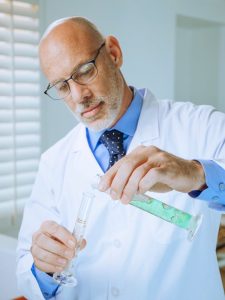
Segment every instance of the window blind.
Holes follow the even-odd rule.
[[[25,203],[31,192],[37,170],[40,151],[40,99],[39,95],[40,85],[40,80],[38,60],[39,24],[39,6],[38,1],[32,1],[0,0],[0,218],[4,216],[13,216],[22,211]]]

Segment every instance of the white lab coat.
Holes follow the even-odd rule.
[[[187,239],[187,232],[171,224],[144,212],[130,205],[124,205],[117,201],[112,201],[107,194],[96,191],[96,195],[86,230],[87,247],[79,254],[76,263],[76,274],[79,284],[76,288],[60,288],[55,299],[61,299],[100,300],[117,298],[123,300],[220,300],[224,299],[224,294],[217,262],[215,249],[220,218],[220,213],[208,208],[207,202],[193,199],[186,194],[173,191],[165,194],[149,193],[156,198],[194,215],[200,213],[204,216],[202,225],[195,239],[191,243]],[[30,252],[31,240],[32,235],[44,220],[53,219],[72,231],[81,198],[82,192],[97,174],[103,173],[90,150],[86,138],[84,125],[79,124],[64,138],[42,155],[39,171],[31,197],[26,206],[18,243],[18,268],[17,273],[19,286],[23,294],[29,299],[44,299],[35,279],[30,270],[33,262]],[[210,106],[196,106],[190,103],[175,103],[169,100],[157,101],[150,92],[146,90],[140,118],[135,135],[128,150],[130,152],[139,145],[154,145],[169,152],[187,159],[214,159],[219,161],[220,165],[224,167],[225,149],[224,143],[225,131],[225,115],[216,111]]]

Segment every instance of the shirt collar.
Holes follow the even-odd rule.
[[[120,131],[124,133],[125,135],[133,137],[137,127],[137,126],[141,110],[143,101],[143,98],[142,91],[136,90],[138,89],[133,88],[134,94],[134,96],[126,112],[125,113],[115,125],[109,130],[115,129]],[[99,139],[103,132],[107,130],[107,129],[97,132],[91,131],[90,129],[86,128],[86,133],[89,144],[92,150],[93,151],[94,151],[98,143]]]

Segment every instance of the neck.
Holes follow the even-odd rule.
[[[130,104],[132,100],[134,95],[133,96],[133,91],[124,81],[124,88],[123,103],[119,118],[120,119],[126,111]]]
[[[116,120],[115,121],[110,127],[113,127],[124,114],[129,106],[133,98],[133,90],[126,84],[125,80],[123,80],[124,82],[124,89],[122,105],[121,110]]]

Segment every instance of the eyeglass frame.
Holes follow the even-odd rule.
[[[105,45],[105,42],[103,42],[100,47],[96,50],[97,52],[94,58],[93,59],[86,62],[81,65],[72,73],[70,77],[64,80],[60,80],[52,85],[52,87],[50,83],[49,83],[45,91],[44,90],[44,94],[51,98],[53,100],[61,100],[68,96],[71,92],[70,87],[68,83],[68,81],[72,79],[75,82],[81,85],[86,85],[96,78],[96,77],[98,74],[98,69],[96,65],[96,61],[101,50]],[[77,81],[76,82],[76,78],[74,79],[73,77],[81,67],[87,64],[89,64],[92,63],[96,69],[96,74],[91,80],[86,83],[81,83]],[[59,98],[57,99],[52,97],[48,94],[48,90],[55,87],[55,85],[59,83],[60,82],[67,83],[67,84],[69,88],[69,93],[65,97]]]

